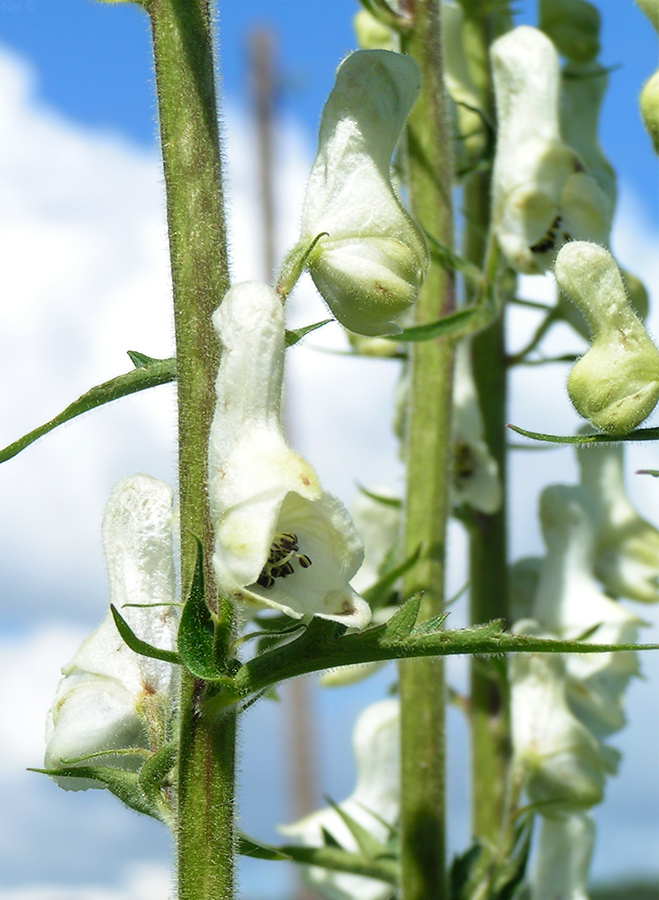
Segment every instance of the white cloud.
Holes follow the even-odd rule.
[[[171,877],[166,867],[151,865],[136,865],[128,868],[122,879],[122,884],[115,888],[100,887],[91,885],[73,886],[42,886],[38,885],[5,889],[0,888],[0,900],[162,900],[173,895]]]

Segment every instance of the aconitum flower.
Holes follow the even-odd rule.
[[[309,177],[304,204],[300,239],[283,268],[302,254],[321,235],[306,263],[315,285],[337,319],[349,330],[363,335],[377,335],[401,330],[392,321],[415,301],[427,267],[427,252],[423,235],[403,207],[392,186],[390,173],[391,157],[408,114],[419,94],[421,82],[419,68],[412,58],[387,50],[362,50],[347,56],[337,71],[336,82],[324,108],[319,135],[318,151]]]
[[[600,643],[634,643],[642,621],[602,591],[594,577],[594,537],[588,493],[581,487],[553,484],[543,491],[540,501],[540,517],[547,550],[542,566],[534,607],[534,617],[545,629],[562,638],[575,639],[596,628],[585,640]],[[595,654],[571,654],[567,659],[567,673],[570,680],[570,701],[580,717],[600,738],[623,727],[625,720],[622,704],[622,695],[631,677],[638,672],[637,656],[631,651]]]
[[[82,645],[70,663],[66,666],[47,720],[45,767],[56,768],[72,764],[95,764],[132,769],[138,768],[146,752],[158,750],[167,740],[173,700],[175,667],[168,663],[136,654],[123,642],[109,613],[99,627]],[[145,475],[138,474],[120,481],[113,489],[106,507],[102,531],[109,579],[111,600],[141,640],[166,650],[175,649],[179,613],[175,604],[175,578],[172,535],[173,518],[171,489],[164,483]],[[56,780],[62,788],[75,790],[102,786],[98,781],[59,776]],[[117,751],[137,750],[133,757]]]
[[[564,658],[556,654],[517,653],[511,657],[509,672],[511,691],[511,716],[514,763],[530,801],[542,804],[545,815],[557,815],[587,809],[602,800],[605,775],[605,765],[599,742],[571,711],[567,698],[567,682]],[[533,620],[521,620],[514,628],[515,633],[539,637],[552,637]]]
[[[219,589],[242,604],[277,609],[294,618],[317,615],[361,629],[370,621],[370,607],[348,584],[362,563],[364,551],[349,515],[338,499],[323,491],[313,468],[289,447],[284,436],[281,413],[285,336],[283,307],[279,295],[266,284],[247,282],[231,287],[212,318],[223,350],[216,383],[217,398],[209,445],[209,500],[215,536],[213,563]]]
[[[595,834],[595,825],[591,814],[587,812],[569,814],[561,818],[552,818],[541,816],[541,821],[537,844],[537,852],[530,878],[531,900],[588,900],[587,887],[589,868],[594,846]]]
[[[605,242],[608,236],[611,214],[611,201],[585,169],[584,163],[576,152],[562,141],[559,123],[559,96],[560,76],[558,55],[551,41],[540,30],[527,26],[519,26],[496,40],[491,49],[495,95],[499,126],[493,172],[493,222],[499,244],[509,263],[517,271],[529,274],[541,273],[550,266],[561,246],[571,239]]]
[[[568,377],[567,387],[569,396],[578,413],[597,427],[614,434],[623,434],[637,427],[654,409],[659,399],[659,352],[631,307],[625,291],[620,272],[611,254],[603,247],[583,241],[574,241],[563,247],[556,258],[555,275],[559,287],[584,315],[591,331],[591,346],[584,356],[575,363]]]
[[[400,766],[399,755],[399,702],[389,698],[369,706],[358,716],[353,735],[353,747],[357,772],[355,789],[347,799],[338,804],[340,808],[379,841],[386,844],[399,815]],[[366,877],[332,871],[318,867],[303,867],[303,878],[314,890],[329,900],[389,900],[393,891],[392,886]],[[323,832],[327,832],[340,846],[349,851],[358,852],[357,842],[336,809],[326,807],[293,824],[278,828],[281,832],[303,846],[324,846]]]
[[[595,528],[595,573],[610,593],[646,603],[659,602],[659,531],[639,515],[630,503],[625,490],[623,469],[624,455],[623,447],[604,444],[580,449],[577,454],[582,484],[589,493]]]

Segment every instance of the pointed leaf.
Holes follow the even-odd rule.
[[[290,855],[273,846],[255,840],[240,832],[238,839],[238,852],[242,855],[270,861],[285,860],[291,860]]]
[[[321,831],[323,842],[326,847],[332,847],[342,849],[341,845],[338,841],[332,834],[325,826],[321,826]]]
[[[293,330],[287,330],[285,333],[285,347],[292,347],[308,334],[335,320],[333,319],[326,319],[301,328]]]
[[[454,312],[436,321],[426,324],[405,329],[401,333],[384,335],[380,337],[396,342],[417,342],[435,339],[440,336],[457,333],[468,328],[473,318],[480,310],[475,307],[471,307]]]
[[[391,569],[381,576],[375,584],[363,592],[364,599],[374,608],[384,605],[384,601],[390,596],[394,584],[413,567],[418,560],[420,552],[420,548],[399,565]]]
[[[145,354],[137,351],[128,350],[127,353],[131,361],[136,368],[141,368],[149,366],[161,361],[163,361]]]
[[[114,606],[111,603],[110,608],[116,627],[122,638],[129,648],[139,655],[157,659],[174,664],[181,664],[181,658],[177,652],[157,648],[137,637],[129,625]]]
[[[402,509],[402,501],[400,498],[381,495],[369,490],[359,483],[357,485],[358,491],[374,501],[384,506],[387,506],[398,510]]]
[[[477,873],[483,851],[483,845],[478,840],[463,853],[454,856],[450,866],[449,874],[450,892],[451,900],[468,900],[471,894],[472,883]]]
[[[340,817],[354,838],[361,853],[366,857],[370,859],[376,858],[386,851],[386,847],[379,841],[366,829],[337,804],[330,799],[326,797],[328,803]]]
[[[372,859],[334,847],[314,847],[295,845],[285,845],[277,848],[299,864],[324,868],[333,871],[345,872],[378,880],[390,885],[397,886],[399,879],[397,862],[386,858]]]
[[[409,636],[417,620],[422,599],[421,593],[409,598],[383,627],[383,633],[382,640],[388,644],[400,642]]]
[[[86,412],[130,394],[173,381],[176,377],[176,360],[172,359],[156,360],[94,387],[77,399],[52,419],[12,443],[0,451],[0,463],[10,459],[44,435],[70,420]]]
[[[213,680],[221,678],[223,674],[218,667],[215,655],[215,627],[208,607],[205,600],[205,590],[203,568],[203,546],[197,537],[197,550],[194,573],[188,597],[182,611],[178,634],[178,646],[182,661],[193,675],[206,680]]]
[[[562,444],[584,444],[635,441],[650,441],[659,439],[659,428],[653,428],[637,429],[625,435],[611,435],[602,433],[562,436],[529,431],[508,423],[508,428],[521,435],[539,441]]]

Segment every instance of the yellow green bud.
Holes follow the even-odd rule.
[[[385,24],[380,21],[367,9],[363,8],[353,16],[353,26],[359,48],[369,50],[377,49],[388,50],[396,50],[394,33]]]
[[[596,7],[585,0],[539,0],[539,27],[552,41],[561,55],[575,62],[587,62],[595,58],[599,52],[600,14]]]
[[[567,385],[570,399],[579,413],[597,427],[614,434],[624,434],[635,428],[651,413],[659,399],[659,353],[632,309],[626,294],[619,269],[609,251],[598,245],[585,242],[571,242],[562,248],[556,260],[555,274],[559,287],[583,313],[591,332],[591,347],[570,372]]]
[[[640,107],[641,117],[645,127],[652,140],[655,151],[659,155],[659,69],[646,82],[642,90],[640,97]]]

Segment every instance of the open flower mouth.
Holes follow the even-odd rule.
[[[266,589],[274,586],[275,579],[287,577],[295,572],[294,563],[297,562],[304,570],[312,565],[312,560],[306,555],[299,552],[298,537],[293,533],[276,533],[269,554],[268,559],[256,583]]]

